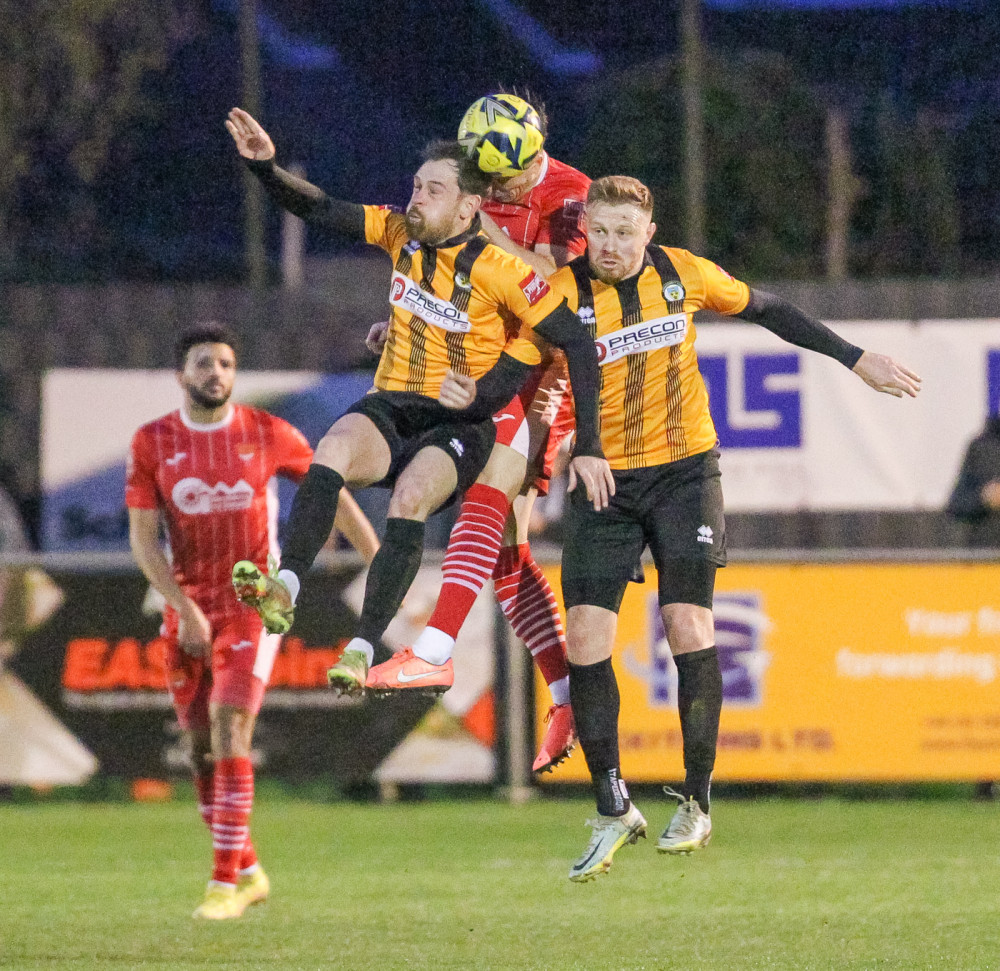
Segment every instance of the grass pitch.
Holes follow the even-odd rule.
[[[272,899],[234,922],[199,924],[190,920],[208,875],[210,842],[191,801],[156,804],[49,803],[0,806],[0,966],[21,969],[436,969],[844,969],[897,968],[984,969],[1000,967],[998,807],[959,800],[846,801],[715,800],[713,844],[690,857],[660,857],[653,847],[672,810],[667,802],[647,796],[636,801],[650,822],[650,839],[619,851],[610,874],[583,886],[567,881],[568,866],[587,844],[588,801],[543,799],[518,808],[491,801],[448,801],[390,805],[320,804],[264,795],[254,811],[254,838],[273,883]]]

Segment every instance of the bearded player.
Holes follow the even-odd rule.
[[[233,335],[222,325],[212,323],[195,326],[180,337],[175,348],[177,379],[184,393],[181,408],[138,429],[129,456],[126,491],[132,551],[145,576],[166,601],[164,620],[168,689],[191,755],[200,813],[213,834],[213,875],[194,917],[218,920],[239,917],[247,907],[268,897],[270,881],[258,862],[248,830],[253,797],[253,771],[250,759],[252,733],[280,639],[265,633],[256,612],[233,599],[229,570],[234,559],[249,559],[264,566],[277,551],[275,474],[299,481],[307,473],[313,453],[304,436],[287,422],[255,408],[230,403],[237,366]],[[349,495],[344,493],[338,523],[369,561],[379,546],[374,531]],[[160,548],[160,519],[165,520],[171,558]]]
[[[514,451],[498,449],[483,475],[468,492],[452,534],[443,567],[444,581],[436,609],[415,644],[370,671],[366,687],[381,690],[446,690],[453,682],[451,655],[457,635],[484,583],[492,577],[498,601],[514,630],[528,647],[552,694],[546,732],[532,769],[547,772],[569,755],[576,737],[569,695],[565,637],[555,598],[528,545],[528,525],[536,496],[547,492],[555,455],[576,426],[564,355],[553,350],[509,406],[494,415],[498,443]],[[547,121],[543,105],[504,92],[481,97],[469,107],[459,127],[458,138],[478,160],[480,169],[495,176],[494,187],[481,209],[482,230],[495,244],[515,254],[546,277],[585,250],[586,240],[580,224],[590,178],[552,157],[544,149]],[[385,325],[376,325],[369,336],[369,347],[381,353]],[[527,474],[518,457],[527,459]]]

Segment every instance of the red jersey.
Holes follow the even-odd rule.
[[[238,560],[247,559],[266,569],[268,552],[277,554],[277,492],[274,477],[277,473],[298,482],[306,475],[313,452],[304,436],[287,422],[255,408],[235,404],[226,418],[215,424],[195,424],[180,409],[141,427],[133,438],[127,470],[126,503],[129,508],[163,510],[175,576],[183,591],[216,620],[243,610],[231,588],[231,568]]]
[[[504,203],[488,200],[483,203],[482,210],[493,219],[511,240],[531,251],[539,244],[547,244],[556,249],[565,249],[569,260],[582,253],[586,247],[586,238],[581,225],[587,193],[591,182],[590,178],[568,165],[546,156],[539,181],[519,203]]]

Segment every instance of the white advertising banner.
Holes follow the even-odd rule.
[[[945,505],[969,440],[982,429],[987,415],[1000,407],[1000,319],[968,321],[872,322],[837,322],[831,326],[844,338],[871,351],[887,354],[921,375],[924,387],[916,400],[877,393],[833,360],[789,345],[762,328],[741,322],[699,325],[696,349],[709,388],[712,412],[720,438],[726,508],[733,512],[876,509],[895,510],[934,510]]]
[[[708,388],[722,452],[723,487],[730,512],[818,510],[935,510],[945,504],[969,439],[980,431],[988,414],[1000,409],[1000,319],[990,320],[835,322],[834,329],[852,343],[893,357],[923,376],[923,389],[916,400],[879,394],[830,358],[793,347],[762,328],[743,322],[698,324],[697,354]],[[173,372],[91,371],[81,369],[49,371],[43,384],[42,473],[45,507],[44,542],[47,549],[126,549],[128,544],[123,499],[125,457],[133,431],[141,424],[178,406],[179,392]],[[302,372],[243,372],[236,390],[241,399],[263,406],[297,424],[314,442],[342,411],[368,389],[370,376],[362,374],[326,376]]]

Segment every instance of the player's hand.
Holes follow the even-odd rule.
[[[920,390],[922,379],[914,372],[898,363],[888,356],[865,351],[852,369],[864,382],[877,391],[900,397],[906,394],[914,398]]]
[[[381,321],[372,325],[365,340],[366,347],[374,354],[381,355],[387,339],[389,327],[389,321]]]
[[[468,375],[461,375],[449,369],[442,383],[438,397],[439,403],[450,409],[459,410],[469,407],[476,399],[476,381]]]
[[[239,108],[233,108],[229,113],[225,126],[234,140],[240,154],[246,159],[264,161],[275,157],[275,146],[266,132],[250,114]]]
[[[588,499],[592,501],[594,510],[598,512],[608,507],[610,496],[615,495],[615,482],[607,459],[589,456],[577,456],[572,459],[568,468],[568,482],[567,489],[570,493],[576,488],[578,479],[582,481],[586,489]]]
[[[207,657],[210,651],[212,639],[212,632],[211,625],[204,613],[194,601],[188,600],[183,609],[179,610],[178,644],[183,651],[193,657]]]

